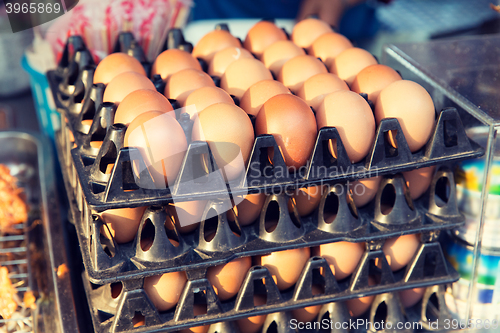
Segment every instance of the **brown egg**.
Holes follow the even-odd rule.
[[[271,97],[262,107],[256,119],[255,125],[256,135],[269,134],[273,135],[287,165],[291,171],[296,170],[305,165],[307,161],[310,157],[316,141],[317,131],[314,114],[304,101],[298,97],[290,94],[284,94]]]
[[[415,288],[411,289],[407,289],[399,292],[399,297],[403,306],[406,308],[409,308],[413,306],[419,302],[422,298],[425,292],[426,288]]]
[[[321,309],[322,305],[314,305],[316,306],[311,306],[292,310],[292,316],[298,321],[303,323],[308,322],[315,320]]]
[[[107,85],[113,78],[122,73],[129,72],[135,72],[144,76],[146,75],[145,71],[141,63],[135,58],[124,53],[114,53],[105,57],[98,65],[94,73],[93,82],[94,84],[101,83]]]
[[[192,136],[193,141],[207,141],[218,166],[224,172],[226,181],[230,181],[236,179],[242,175],[245,169],[254,141],[254,132],[251,121],[246,113],[240,108],[232,104],[222,103],[218,103],[210,106],[200,112],[193,125]]]
[[[132,120],[141,114],[150,111],[158,111],[166,113],[175,118],[175,113],[170,103],[166,97],[154,90],[140,89],[128,94],[120,103],[115,114],[114,123],[121,123],[128,126]]]
[[[396,271],[406,266],[411,260],[414,256],[420,244],[419,234],[410,234],[397,237],[391,238],[385,241],[383,248],[383,251],[390,266],[392,271]]]
[[[219,51],[213,56],[213,58],[209,64],[208,73],[213,76],[217,76],[221,77],[224,73],[229,65],[236,60],[246,58],[250,59],[254,59],[251,53],[247,50],[243,48],[239,47],[232,46]]]
[[[284,40],[276,42],[264,50],[261,60],[268,69],[278,76],[284,63],[293,58],[297,56],[305,55],[305,51],[292,42],[288,40]]]
[[[333,61],[340,53],[349,48],[353,47],[352,43],[344,36],[338,33],[330,32],[331,33],[326,33],[317,38],[311,46],[308,51],[309,54],[321,59],[329,68]]]
[[[255,194],[250,194],[246,195],[244,199],[233,208],[234,212],[235,212],[239,222],[240,226],[244,226],[252,224],[260,215],[263,206],[266,198],[266,195],[263,193],[259,193]],[[235,219],[232,209],[226,213],[228,213],[228,218],[232,221],[236,220]],[[240,199],[236,197],[235,201]]]
[[[217,103],[223,103],[234,104],[234,101],[228,93],[222,89],[214,86],[206,86],[198,89],[190,93],[187,98],[185,104],[186,107],[182,109],[182,113],[189,113],[192,118],[194,114],[197,114],[207,108],[207,107]]]
[[[354,243],[342,241],[338,242],[319,245],[317,255],[325,258],[328,263],[333,274],[338,281],[347,277],[353,273],[365,251],[365,243]]]
[[[327,126],[336,127],[338,131],[350,160],[354,163],[361,161],[368,153],[375,139],[375,121],[370,107],[364,98],[357,94],[351,91],[339,90],[326,96],[317,111],[316,115],[318,130]],[[335,156],[334,148],[330,147],[330,152]]]
[[[210,325],[202,325],[204,326],[199,326],[187,328],[180,331],[179,333],[205,333],[209,331]],[[193,308],[193,312],[194,316],[199,316],[204,315],[208,312],[205,305],[201,305],[195,304]]]
[[[298,213],[301,217],[306,216],[312,213],[319,205],[323,192],[323,186],[311,186],[306,188],[302,188],[295,190],[288,205],[289,211],[293,212],[292,203],[293,202],[296,208]]]
[[[207,202],[206,200],[201,200],[197,201],[188,201],[178,202],[169,205],[168,210],[174,222],[177,229],[180,233],[187,233],[191,232],[197,228],[201,221]]]
[[[326,95],[335,91],[340,90],[344,90],[349,91],[349,88],[345,82],[346,81],[341,80],[337,75],[329,73],[324,73],[315,75],[306,80],[297,92],[297,96],[301,98],[306,101],[309,106],[313,107],[314,110],[318,110]]]
[[[252,85],[243,95],[240,100],[240,107],[248,113],[248,114],[256,116],[260,110],[263,104],[272,97],[281,94],[291,94],[290,90],[284,86],[281,82],[273,80],[262,80]]]
[[[135,208],[131,208],[109,209],[99,214],[107,226],[101,229],[108,238],[110,238],[109,232],[113,237],[117,243],[126,243],[132,241],[136,236],[140,223],[141,219],[146,207],[139,207]]]
[[[368,94],[368,99],[374,103],[377,99],[380,91],[393,82],[401,80],[401,76],[393,69],[387,66],[378,64],[367,67],[360,71],[355,78],[351,86],[351,90],[357,93],[364,93]]]
[[[237,47],[241,47],[241,44],[239,40],[233,36],[227,31],[223,30],[215,30],[210,32],[200,39],[193,49],[192,53],[193,57],[197,58],[201,58],[207,62],[210,62],[215,54],[217,52],[231,46]]]
[[[358,317],[364,314],[370,307],[373,302],[375,295],[370,295],[372,296],[367,296],[354,299],[350,299],[346,301],[346,305],[349,311],[350,317],[354,318]],[[370,276],[369,281],[369,285],[373,285],[375,284],[372,278]]]
[[[375,117],[378,125],[383,118],[397,118],[399,122],[406,140],[411,151],[416,152],[425,145],[430,138],[434,128],[435,118],[435,111],[434,104],[430,95],[422,86],[412,81],[405,80],[401,80],[392,83],[381,91],[376,102],[375,111]],[[391,142],[394,146],[396,143]]]
[[[176,99],[181,105],[185,105],[185,101],[190,93],[198,89],[204,87],[209,86],[216,87],[211,77],[207,74],[199,70],[193,69],[185,69],[170,76],[167,82],[164,93],[167,98],[172,99]]]
[[[209,267],[207,271],[207,278],[212,285],[221,302],[227,300],[235,296],[239,291],[247,273],[251,266],[251,257],[243,257],[231,261],[226,264]]]
[[[185,154],[187,147],[187,141],[183,130],[179,123],[171,116],[162,112],[154,111],[150,111],[140,115],[133,120],[128,127],[124,139],[124,145],[127,147],[137,147],[153,179],[156,188],[164,188],[175,181]],[[135,169],[136,175],[143,171]]]
[[[201,66],[198,61],[189,53],[185,51],[177,49],[170,49],[163,52],[158,56],[153,64],[151,72],[151,77],[157,74],[161,75],[162,79],[164,80],[168,79],[171,75],[188,68],[202,70]]]
[[[324,73],[328,73],[327,69],[321,61],[311,56],[307,55],[302,55],[289,60],[284,64],[280,72],[279,77],[279,81],[281,82],[293,92],[297,92],[305,81],[311,77],[318,74]]]
[[[166,311],[174,307],[177,303],[187,281],[186,272],[173,272],[161,275],[151,276],[144,278],[144,290],[152,302],[159,311]]]
[[[257,264],[266,267],[269,271],[275,282],[280,290],[286,290],[296,283],[306,263],[310,257],[310,250],[308,247],[302,248],[282,251],[274,252],[270,254],[256,257]]]
[[[141,74],[134,72],[126,72],[118,75],[113,78],[106,87],[103,97],[103,102],[110,102],[118,104],[129,94],[135,91],[144,89],[156,91],[154,84],[145,76]]]
[[[435,169],[435,165],[430,167],[422,168],[402,173],[406,181],[406,183],[409,189],[412,200],[416,200],[417,199],[424,194],[429,187],[432,181]]]
[[[311,306],[292,310],[292,316],[300,322],[310,322],[316,319],[323,305],[314,305],[316,306]],[[313,295],[317,295],[321,294],[321,292],[320,288],[315,285],[312,286],[312,291]]]
[[[259,58],[261,57],[265,49],[274,43],[281,40],[287,40],[287,37],[284,31],[278,27],[274,23],[267,21],[260,21],[253,26],[248,32],[243,45],[245,48],[254,54]]]
[[[354,48],[349,48],[343,51],[337,56],[334,59],[329,67],[329,71],[339,76],[343,80],[344,80],[350,85],[352,84],[356,76],[360,71],[369,66],[377,64],[377,60],[367,51],[362,49],[353,47]]]
[[[317,38],[326,33],[333,32],[332,28],[325,22],[318,19],[310,18],[309,19],[305,19],[297,23],[294,27],[292,33],[292,39],[295,44],[302,48],[309,48]]]
[[[268,69],[259,61],[255,59],[250,59],[244,58],[232,62],[227,68],[221,79],[221,87],[230,94],[235,96],[241,98],[246,90],[256,83],[263,80],[272,80],[273,78]]]
[[[351,192],[354,203],[356,207],[360,208],[364,206],[374,199],[379,189],[380,183],[383,177],[379,176],[365,179],[360,179],[349,183],[349,188]]]
[[[240,333],[258,333],[261,329],[266,319],[267,315],[261,315],[257,316],[254,316],[237,320],[236,322],[240,330]],[[258,306],[265,305],[266,301],[265,297],[258,295],[254,295],[254,306]]]

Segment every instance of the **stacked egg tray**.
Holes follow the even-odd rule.
[[[406,309],[397,292],[379,294],[375,296],[369,310],[362,317],[352,318],[344,301],[340,301],[324,304],[319,311],[316,319],[310,322],[300,322],[295,320],[291,311],[274,312],[267,315],[259,333],[332,333],[349,332],[353,333],[378,332],[384,333],[401,332],[405,333],[445,331],[445,325],[453,320],[453,316],[448,309],[444,297],[445,288],[442,284],[425,288],[421,301]],[[141,326],[131,327],[129,322],[134,322],[134,317],[157,324],[150,326],[148,332],[166,332],[165,328],[159,325],[165,318],[182,317],[182,312],[173,314],[168,317],[164,315],[158,316],[152,304],[142,313],[131,307],[121,307],[120,300],[127,297],[131,297],[122,285],[110,285],[98,286],[84,280],[85,288],[93,303],[92,312],[93,323],[97,332],[119,332],[131,330],[140,331]],[[218,322],[211,320],[207,320],[202,323],[210,326],[207,333],[241,333],[236,321],[228,321]],[[136,293],[134,299],[146,296]],[[109,313],[116,313],[119,306],[121,310],[117,316]],[[176,329],[190,326],[186,325],[177,325]],[[241,315],[233,319],[243,318],[247,315]]]
[[[83,275],[88,282],[87,293],[98,331],[132,331],[132,320],[139,308],[148,330],[171,330],[285,310],[364,296],[456,281],[459,275],[445,260],[440,246],[436,239],[440,230],[453,228],[465,222],[457,210],[454,181],[451,169],[454,162],[483,155],[483,151],[479,145],[468,139],[456,109],[446,109],[440,112],[434,133],[425,147],[416,153],[411,153],[397,119],[385,119],[380,123],[373,146],[365,161],[355,164],[350,163],[336,128],[321,128],[308,167],[296,174],[289,174],[281,154],[274,154],[272,165],[268,160],[268,148],[280,151],[272,135],[257,136],[250,158],[247,172],[239,182],[227,184],[216,170],[209,147],[205,142],[191,142],[174,187],[161,190],[151,188],[152,178],[144,172],[136,180],[131,167],[132,163],[144,164],[143,160],[131,160],[134,148],[123,147],[125,126],[113,123],[115,105],[101,102],[105,86],[92,84],[94,67],[92,57],[80,37],[70,37],[58,70],[48,74],[55,101],[63,116],[62,126],[57,136],[60,161],[71,206],[72,219],[76,225],[86,271]],[[259,255],[281,250],[314,246],[341,240],[366,243],[366,251],[351,278],[336,281],[326,261],[319,257],[312,257],[305,266],[300,279],[290,290],[279,291],[266,267],[255,266],[250,269],[236,299],[220,302],[206,277],[207,267],[228,262],[238,257]],[[171,311],[158,313],[142,289],[144,277],[174,271],[187,271],[188,281],[177,306]],[[147,206],[134,242],[119,245],[100,234],[103,222],[97,213],[110,209]],[[210,200],[205,211],[216,210],[216,218],[202,220],[197,232],[186,235],[165,228],[166,206],[175,196],[175,201]],[[421,245],[410,264],[396,272],[392,272],[381,249],[386,239],[400,235],[421,233]],[[258,222],[246,227],[230,222],[226,216],[229,203],[236,195],[267,192],[266,202]],[[325,191],[319,208],[310,216],[302,218],[288,212],[288,190],[322,184],[333,185]],[[374,203],[357,210],[347,192],[346,181],[386,174]],[[440,166],[427,194],[413,203],[400,172],[433,165]],[[127,34],[121,34],[116,50],[130,54],[141,60],[147,69],[150,65],[141,58],[141,50]],[[123,291],[116,300],[104,292],[108,283],[121,283]],[[274,231],[265,230],[268,211],[279,219]],[[200,175],[199,155],[205,155],[210,160],[208,173]],[[190,139],[191,120],[178,114],[178,120]],[[207,305],[207,314],[194,317],[193,306],[200,303]],[[385,133],[396,130],[397,149],[388,144]],[[332,223],[327,223],[323,217],[325,209],[333,209],[337,216]],[[266,305],[254,306],[253,299],[254,294],[266,294]],[[153,240],[149,251],[143,251],[139,243],[144,235]],[[328,149],[328,142],[333,139],[337,142],[337,158],[332,157]],[[368,275],[380,276],[378,285],[368,285]],[[312,284],[323,286],[321,295],[312,295]],[[384,214],[380,208],[389,202],[392,212]],[[161,79],[155,78],[154,83],[159,91],[163,91]],[[92,141],[103,141],[100,149],[92,146]],[[208,231],[216,233],[209,242],[205,236]],[[111,174],[104,173],[109,163],[113,165]],[[174,246],[170,240],[178,242],[180,246]]]

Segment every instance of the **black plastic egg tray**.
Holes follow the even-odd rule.
[[[81,38],[74,36],[68,43],[66,49],[78,49],[71,57],[66,50],[60,67],[47,75],[59,108],[63,112],[62,131],[67,132],[63,150],[68,164],[74,163],[88,205],[94,210],[101,212],[107,209],[161,204],[202,199],[214,199],[260,192],[281,193],[286,189],[298,188],[321,184],[332,184],[342,181],[395,173],[433,165],[458,161],[484,155],[484,150],[474,142],[468,139],[457,111],[451,108],[442,110],[439,114],[434,132],[427,144],[419,152],[411,153],[398,120],[394,118],[383,119],[377,129],[376,137],[371,150],[362,162],[351,164],[338,132],[334,127],[320,129],[315,146],[308,164],[294,173],[288,171],[281,154],[274,154],[272,164],[267,157],[269,149],[279,150],[273,135],[261,135],[256,137],[245,174],[236,180],[226,183],[214,160],[207,142],[190,142],[192,122],[187,114],[179,115],[178,120],[186,134],[189,144],[178,177],[172,185],[163,189],[156,189],[148,171],[135,175],[132,170],[132,164],[146,165],[136,148],[124,147],[123,142],[126,126],[114,123],[115,104],[102,102],[104,84],[92,85],[94,68],[90,52],[82,46]],[[138,47],[125,35],[115,49],[134,55]],[[333,157],[328,148],[330,141],[336,139],[337,157]],[[396,133],[396,149],[386,139],[388,132]],[[103,141],[99,149],[91,145],[92,141]],[[110,174],[105,173],[108,164],[114,164]],[[163,92],[161,77],[156,84]],[[208,162],[208,167],[203,166],[202,155]],[[85,120],[92,120],[92,124],[84,123]]]
[[[259,255],[282,250],[315,246],[322,244],[340,241],[360,242],[381,241],[401,235],[449,229],[463,225],[464,217],[458,212],[453,174],[448,167],[441,167],[435,175],[428,192],[414,203],[411,199],[403,177],[399,174],[382,179],[376,198],[368,205],[360,209],[355,206],[345,184],[339,184],[325,189],[318,208],[310,216],[300,217],[296,210],[289,212],[287,194],[268,195],[259,217],[251,225],[240,227],[237,218],[231,222],[226,215],[232,205],[226,201],[209,200],[199,225],[192,233],[180,233],[174,225],[170,229],[164,226],[170,221],[166,206],[149,206],[142,217],[137,234],[132,242],[120,244],[101,233],[106,226],[102,219],[90,209],[82,193],[76,171],[71,180],[68,171],[63,173],[71,208],[72,218],[76,226],[85,266],[92,282],[105,283],[194,268],[203,268],[227,262],[239,257]],[[145,240],[153,244],[145,251],[140,243]],[[335,215],[335,219],[328,224],[325,219],[325,214]],[[272,220],[276,222],[272,231],[265,223]],[[392,208],[389,212],[381,210],[388,205]]]
[[[389,333],[398,332],[402,333],[425,332],[433,332],[444,330],[445,323],[451,321],[453,317],[446,305],[444,297],[445,288],[442,284],[426,288],[421,300],[411,308],[404,308],[398,293],[390,293],[380,294],[375,297],[369,309],[361,316],[354,318],[350,316],[346,304],[342,302],[334,302],[323,305],[320,310],[316,319],[310,322],[297,322],[291,311],[275,312],[267,315],[261,329],[257,333],[368,333],[372,332]],[[226,321],[212,324],[207,333],[242,333],[235,322]],[[397,325],[403,328],[397,329]]]
[[[95,327],[97,332],[168,331],[278,311],[375,294],[456,281],[459,275],[444,259],[440,245],[435,240],[440,230],[452,228],[463,224],[463,217],[458,213],[451,164],[461,160],[481,156],[484,152],[480,146],[468,139],[456,109],[445,109],[439,113],[435,130],[428,144],[417,153],[411,153],[397,119],[384,119],[378,128],[372,149],[364,161],[354,164],[350,163],[336,128],[321,128],[309,164],[296,174],[289,173],[280,154],[275,154],[271,164],[268,159],[268,149],[279,151],[272,135],[256,137],[246,173],[239,181],[226,184],[218,172],[208,145],[203,142],[191,142],[175,184],[171,188],[151,190],[152,178],[147,172],[135,177],[130,163],[145,163],[140,159],[132,161],[134,148],[122,147],[125,128],[121,123],[113,125],[115,105],[101,102],[105,86],[92,84],[95,67],[91,55],[78,36],[69,38],[59,69],[47,74],[56,104],[63,115],[62,128],[57,137],[60,161],[85,265],[84,280]],[[232,300],[220,303],[205,276],[207,267],[228,262],[238,257],[259,255],[281,250],[313,246],[342,240],[367,243],[367,249],[355,272],[347,279],[337,282],[323,258],[313,257],[307,263],[297,284],[289,290],[280,293],[265,267],[255,266],[249,271],[238,295]],[[189,280],[175,309],[164,313],[158,313],[141,287],[144,277],[185,269]],[[101,235],[102,220],[95,214],[108,209],[148,206],[134,240],[126,244],[117,244]],[[165,232],[165,206],[173,201],[211,200],[204,211],[215,210],[219,215],[214,219],[203,219],[199,227],[190,234],[180,234],[175,229]],[[262,216],[250,226],[242,227],[228,220],[225,212],[229,206],[219,198],[233,199],[237,195],[261,192],[268,194]],[[387,238],[411,233],[422,233],[422,243],[411,263],[396,273],[391,272],[381,248]],[[288,212],[288,194],[292,189],[320,184],[336,184],[324,194],[318,210],[304,219]],[[346,181],[379,175],[391,175],[384,179],[376,199],[366,207],[358,210],[346,194]],[[439,170],[427,194],[413,204],[401,175],[396,173],[433,165],[449,166]],[[151,67],[130,34],[121,34],[114,50],[127,53],[140,60],[148,73]],[[269,233],[265,226],[267,212],[274,210],[278,220],[275,230]],[[192,123],[190,119],[176,114],[189,142]],[[120,283],[124,289],[116,300],[111,297],[109,283]],[[267,305],[253,307],[254,293],[267,294]],[[193,304],[207,304],[207,315],[193,317]],[[144,236],[154,238],[149,251],[142,251],[140,241]],[[323,217],[325,209],[338,213],[333,223],[326,223]],[[392,147],[385,139],[388,131],[396,132],[397,148]],[[145,317],[145,327],[133,328],[132,321],[136,315]],[[330,140],[337,140],[337,159],[330,154],[328,144]],[[323,285],[324,294],[313,296],[311,290],[312,284]],[[165,82],[157,77],[152,80],[158,91],[163,92]],[[208,159],[208,172],[194,161],[200,161],[200,154]],[[173,38],[173,47],[189,48],[189,43]],[[380,284],[368,286],[368,275],[379,277]],[[383,193],[386,186],[393,186],[395,194],[387,198]],[[382,214],[381,207],[389,202],[392,207],[391,213]],[[102,141],[101,149],[92,148],[91,141]],[[205,239],[206,233],[215,231],[212,241]],[[442,178],[447,178],[449,193],[443,187]],[[114,164],[111,174],[104,173],[109,164]],[[382,268],[377,268],[373,262],[381,259]],[[174,240],[180,244],[176,248],[169,240]]]
[[[168,311],[158,312],[143,289],[143,278],[122,281],[114,284],[113,288],[121,293],[111,293],[112,284],[99,285],[90,283],[85,273],[83,273],[89,305],[94,317],[94,324],[97,332],[126,332],[136,329],[151,332],[175,331],[182,328],[209,324],[280,311],[285,311],[315,305],[341,301],[358,297],[455,282],[459,278],[458,274],[444,258],[440,243],[435,241],[437,232],[422,233],[422,243],[411,262],[404,268],[396,272],[392,272],[381,249],[383,242],[370,242],[357,268],[351,276],[341,281],[336,281],[325,259],[313,256],[306,264],[297,283],[288,290],[280,292],[266,267],[254,266],[248,271],[238,294],[232,299],[222,302],[218,298],[206,276],[206,268],[196,269],[186,271],[188,279],[176,307]],[[196,304],[207,309],[206,314],[194,316],[193,308]],[[267,300],[265,305],[254,306],[254,295],[260,295]],[[145,327],[133,328],[134,318],[144,317]],[[387,300],[388,314],[392,315],[399,312]],[[323,291],[319,294],[313,295],[312,290],[313,284]],[[369,276],[380,282],[375,285],[368,285]],[[381,261],[380,269],[375,264],[376,259]]]

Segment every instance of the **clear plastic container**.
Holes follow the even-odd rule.
[[[438,110],[444,107],[455,106],[458,110],[464,124],[467,128],[484,126],[487,140],[483,141],[486,152],[484,158],[485,164],[478,199],[477,228],[473,242],[472,271],[464,320],[468,321],[472,313],[475,295],[478,287],[479,261],[482,246],[486,208],[492,177],[498,177],[493,174],[492,169],[496,159],[495,146],[498,131],[500,127],[500,35],[488,35],[440,41],[434,41],[419,43],[392,44],[384,46],[382,62],[400,71],[403,78],[413,80],[423,85],[432,96]]]

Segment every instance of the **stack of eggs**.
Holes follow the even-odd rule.
[[[217,165],[228,183],[243,176],[256,136],[264,134],[273,135],[290,172],[295,172],[306,165],[312,153],[318,132],[322,127],[336,127],[351,163],[361,162],[367,155],[373,144],[378,124],[385,118],[397,118],[411,151],[415,152],[421,149],[429,139],[435,123],[435,111],[433,101],[425,89],[417,83],[405,80],[394,70],[381,64],[367,51],[353,46],[348,39],[332,30],[327,24],[316,19],[307,19],[295,25],[290,40],[284,31],[269,21],[260,21],[249,30],[243,44],[226,30],[218,29],[205,35],[194,47],[192,53],[177,49],[166,50],[157,57],[152,67],[151,78],[158,75],[166,82],[164,92],[158,92],[140,63],[132,57],[123,53],[111,54],[100,62],[95,71],[94,82],[105,84],[104,101],[117,105],[114,122],[127,126],[124,146],[138,148],[157,189],[172,185],[177,176],[190,141],[204,141],[208,143]],[[240,258],[208,270],[207,276],[219,298],[225,300],[235,297],[251,264],[267,267],[280,290],[287,290],[296,283],[308,259],[313,255],[325,257],[337,280],[346,279],[353,273],[365,250],[365,243],[336,242],[313,248],[303,248],[278,252],[251,258]],[[187,280],[184,271],[145,278],[144,289],[159,311],[167,311],[176,305]],[[110,234],[118,244],[133,241],[146,207],[108,209],[100,214],[107,226],[103,232]],[[407,265],[418,248],[420,238],[416,235],[406,235],[387,240],[383,248],[391,268],[395,271]],[[171,204],[169,208],[172,221],[181,233],[192,233],[199,225],[207,200]],[[265,194],[249,194],[231,211],[242,226],[253,224],[261,212],[265,199]],[[319,185],[295,191],[290,202],[301,216],[309,215],[318,207],[323,191]],[[434,171],[433,167],[408,172],[404,174],[413,200],[419,197],[428,189]],[[352,193],[355,206],[364,207],[376,196],[380,182],[380,177],[355,181],[351,186],[361,184],[366,188],[362,196]],[[367,311],[373,296],[347,301],[351,315],[356,317]],[[237,321],[242,332],[258,332],[266,316],[257,316]],[[171,103],[174,99],[182,108],[179,113],[193,122],[191,137],[186,137]],[[321,306],[314,306],[293,311],[294,316],[301,321],[314,320]],[[208,325],[184,330],[194,332],[207,332]],[[203,71],[199,59],[208,65],[207,72]],[[214,84],[214,77],[220,77],[220,88]],[[422,295],[420,288],[406,293]],[[396,140],[389,134],[389,141],[396,146]],[[255,305],[263,303],[261,299],[254,299]],[[330,151],[334,157],[336,152],[332,144]]]

